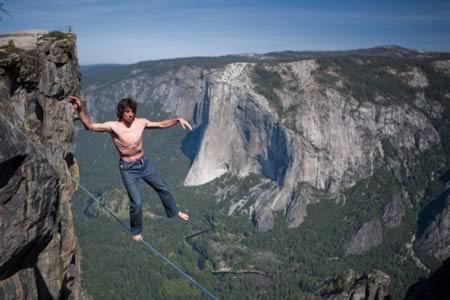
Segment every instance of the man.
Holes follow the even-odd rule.
[[[143,179],[148,184],[158,193],[168,217],[178,216],[182,220],[186,221],[190,218],[186,213],[179,211],[173,198],[166,184],[152,162],[147,159],[144,155],[142,137],[145,128],[167,128],[175,125],[179,123],[183,129],[187,128],[192,131],[191,125],[185,119],[181,118],[169,119],[158,122],[153,122],[144,118],[136,118],[137,103],[131,99],[127,98],[121,100],[117,107],[117,114],[118,120],[101,123],[92,123],[86,112],[82,109],[81,102],[77,97],[69,96],[69,101],[78,112],[82,123],[87,130],[97,132],[110,132],[112,137],[113,142],[119,152],[120,158],[119,164],[120,172],[130,200],[130,224],[132,234],[134,240],[139,241],[143,239],[142,233],[142,224],[143,220],[142,211],[142,203],[138,185],[139,179]]]

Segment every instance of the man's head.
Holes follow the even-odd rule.
[[[124,98],[118,103],[117,108],[117,116],[119,120],[119,121],[132,122],[134,119],[136,114],[137,108],[137,104],[133,99],[129,98]]]

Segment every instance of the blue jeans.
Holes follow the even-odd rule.
[[[120,160],[119,165],[121,176],[129,197],[130,203],[130,224],[132,235],[139,235],[142,231],[143,218],[142,209],[142,202],[139,187],[139,179],[143,179],[148,184],[158,193],[168,217],[172,217],[177,215],[179,211],[167,185],[164,181],[154,165],[154,164],[145,157],[139,159],[131,162]]]

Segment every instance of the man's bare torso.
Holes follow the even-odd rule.
[[[109,122],[112,130],[111,134],[113,142],[117,149],[120,155],[121,159],[126,161],[130,161],[138,159],[144,155],[143,146],[143,132],[146,126],[146,119],[136,118],[128,128],[124,123],[119,121],[115,121]]]

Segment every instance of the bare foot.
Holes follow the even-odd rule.
[[[138,241],[139,241],[143,240],[143,236],[140,234],[136,235],[133,235],[133,240]]]
[[[185,213],[180,211],[178,214],[178,216],[181,220],[186,221],[189,219],[189,215]]]

